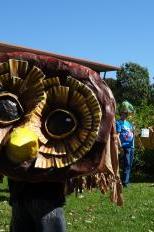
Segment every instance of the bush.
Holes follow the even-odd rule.
[[[132,176],[134,181],[144,180],[149,181],[153,180],[154,182],[154,170],[153,172],[154,164],[154,150],[145,149],[141,149],[137,148],[136,147],[135,152],[133,166],[132,172]]]
[[[138,107],[136,107],[136,112],[133,117],[132,115],[132,120],[135,125],[136,129],[139,130],[142,128],[146,128],[154,125],[154,105],[152,104],[150,105],[142,104]]]
[[[154,178],[154,150],[147,149],[145,150],[144,151],[143,161],[144,161],[143,171],[151,176],[153,176]]]

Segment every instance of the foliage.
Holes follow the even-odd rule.
[[[120,70],[117,71],[117,88],[119,92],[120,95],[117,100],[120,102],[124,100],[128,100],[129,101],[134,105],[140,105],[143,101],[146,102],[148,101],[150,93],[150,88],[149,73],[147,69],[140,66],[140,65],[133,63],[129,62],[131,63],[126,63],[122,65]]]
[[[112,78],[106,78],[105,81],[108,85],[112,91],[116,100],[119,98],[119,91],[117,87],[117,80]]]
[[[149,102],[154,105],[154,84],[151,84],[150,87],[150,95]]]
[[[143,167],[144,174],[145,173],[151,175],[153,178],[154,180],[154,151],[149,149],[146,149],[145,151],[144,149],[144,153],[143,160],[145,164]]]
[[[142,102],[141,106],[135,108],[136,111],[134,115],[133,114],[131,120],[132,120],[135,126],[136,130],[136,132],[142,128],[147,128],[153,125],[154,125],[154,106],[153,104],[149,105],[147,105],[143,103]]]
[[[144,158],[143,160],[144,155],[144,151],[143,149],[139,149],[136,147],[135,146],[135,151],[133,165],[133,171],[132,169],[133,176],[141,176],[142,178],[143,174],[143,168],[145,165]]]
[[[138,182],[142,180],[147,181],[153,181],[154,179],[154,174],[153,170],[154,164],[154,151],[152,150],[147,149],[143,149],[135,148],[134,161],[133,163],[132,174],[133,181],[137,181]]]

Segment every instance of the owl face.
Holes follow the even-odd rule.
[[[26,160],[35,159],[35,168],[48,168],[52,167],[57,168],[61,168],[69,165],[84,157],[90,150],[95,142],[99,129],[102,113],[99,103],[93,91],[85,84],[73,77],[66,75],[60,76],[46,75],[42,69],[36,65],[32,65],[30,61],[10,59],[9,60],[0,64],[0,144],[4,146],[6,151],[6,155],[12,162],[21,163]]]

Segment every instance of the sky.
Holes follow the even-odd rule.
[[[153,82],[154,72],[154,0],[75,0],[21,0],[2,0],[0,6],[0,19],[1,23],[0,30],[0,42],[5,42],[9,43],[65,55],[86,59],[116,66],[120,66],[127,62],[134,62],[148,69],[151,82]],[[106,76],[115,77],[115,73],[110,72]]]

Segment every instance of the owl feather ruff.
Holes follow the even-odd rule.
[[[120,186],[118,163],[118,155],[114,127],[115,105],[115,101],[111,91],[106,84],[96,72],[88,68],[75,63],[63,61],[55,58],[21,52],[0,54],[0,172],[16,180],[23,180],[31,182],[48,181],[64,181],[69,178],[96,173],[104,173],[112,189],[113,201],[120,202],[120,192],[115,195],[115,186]]]

